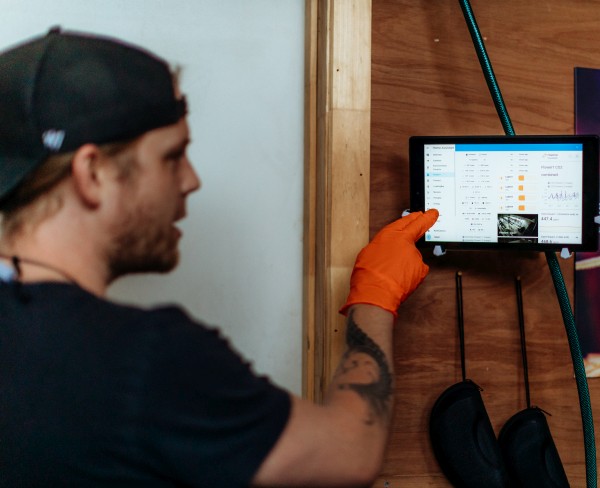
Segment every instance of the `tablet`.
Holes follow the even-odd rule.
[[[444,248],[485,249],[560,250],[567,247],[570,251],[596,251],[598,247],[598,226],[594,220],[599,212],[598,184],[599,180],[598,135],[565,135],[561,136],[416,136],[409,139],[411,210],[437,209],[440,214],[438,221],[424,236],[421,243]]]

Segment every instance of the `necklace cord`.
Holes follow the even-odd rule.
[[[16,276],[15,282],[20,282],[22,277],[22,263],[47,269],[57,274],[74,284],[78,282],[68,273],[52,265],[36,260],[28,258],[23,258],[17,255],[8,256],[8,255],[0,254],[0,258],[8,260],[12,263]]]

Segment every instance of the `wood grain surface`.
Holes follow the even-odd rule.
[[[385,468],[374,487],[449,487],[432,454],[428,433],[429,411],[442,390],[461,379],[455,296],[455,272],[462,270],[465,325],[467,376],[483,388],[482,396],[496,433],[508,418],[526,406],[521,360],[514,276],[522,277],[532,403],[549,412],[548,422],[572,487],[585,486],[583,435],[576,387],[566,335],[551,277],[543,253],[452,252],[435,259],[427,250],[423,257],[432,269],[424,285],[402,306],[396,334],[396,386],[397,402]],[[372,0],[372,86],[370,223],[371,235],[409,207],[408,168],[408,137],[415,135],[503,134],[502,127],[492,102],[458,2],[447,0]],[[560,1],[475,0],[471,3],[509,113],[517,134],[572,134],[574,130],[573,67],[600,68],[600,2],[588,0]],[[589,380],[596,433],[600,428],[600,380]],[[567,285],[572,294],[574,259],[560,261]]]

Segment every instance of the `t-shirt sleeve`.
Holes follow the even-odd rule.
[[[257,376],[252,370],[216,331],[194,322],[177,308],[166,308],[156,312],[161,324],[155,329],[156,336],[153,359],[149,360],[143,393],[143,430],[139,432],[140,446],[146,460],[151,459],[155,469],[178,481],[192,486],[229,487],[247,486],[285,427],[290,413],[290,397],[288,393],[272,384],[266,377]]]

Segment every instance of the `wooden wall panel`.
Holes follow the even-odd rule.
[[[514,282],[515,274],[522,277],[528,345],[532,403],[553,414],[548,420],[572,487],[585,486],[584,453],[580,414],[570,355],[558,304],[544,256],[536,253],[450,252],[442,258],[424,255],[432,270],[424,285],[402,307],[396,335],[397,403],[384,471],[374,487],[449,487],[432,456],[428,435],[428,415],[435,400],[444,389],[460,379],[459,347],[457,338],[454,275],[458,269],[463,271],[468,376],[484,389],[482,394],[496,432],[510,416],[525,407]],[[408,179],[408,137],[412,135],[459,134],[502,134],[502,128],[489,95],[458,1],[442,0],[372,0],[372,80],[370,234],[396,218],[409,206]],[[475,0],[471,3],[517,134],[573,134],[573,67],[578,66],[600,68],[600,2],[591,0],[522,2],[518,0]],[[600,429],[600,380],[589,380],[597,433]],[[573,285],[573,260],[560,262],[570,291]]]

